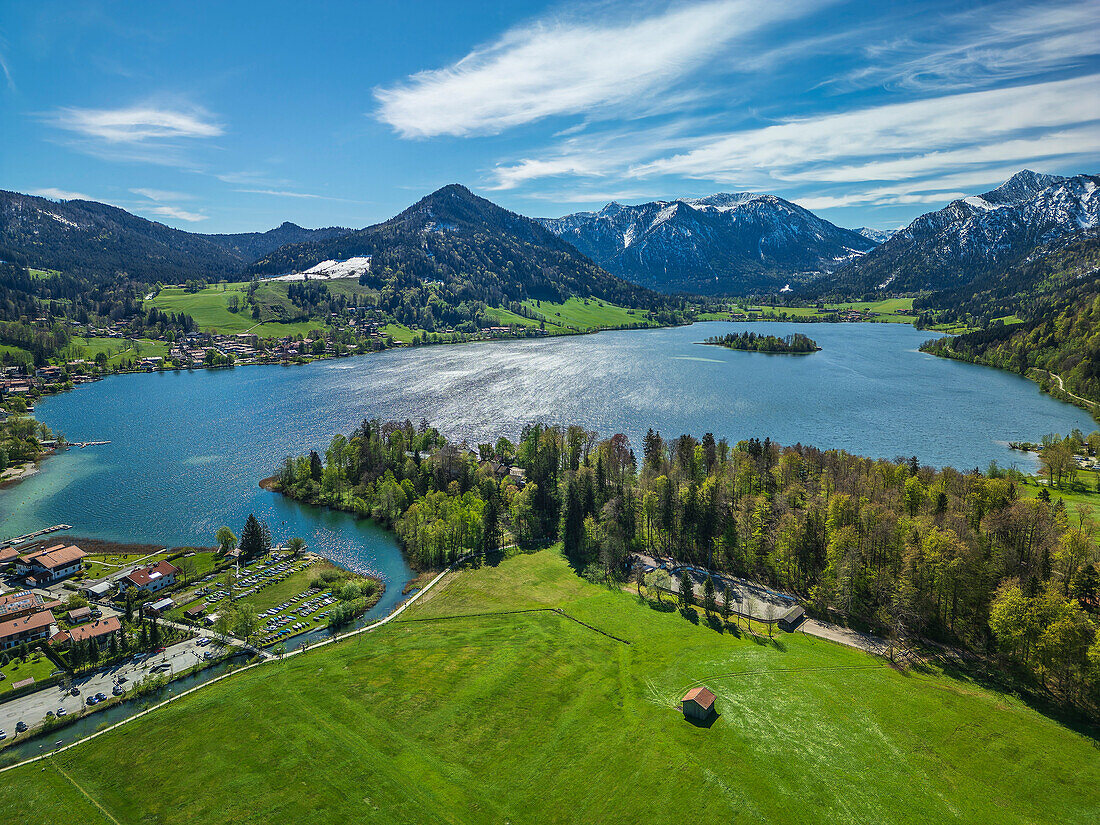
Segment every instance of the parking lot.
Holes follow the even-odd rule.
[[[79,691],[76,696],[56,685],[0,704],[0,730],[6,731],[8,742],[16,735],[16,726],[21,720],[31,729],[41,723],[48,712],[56,714],[61,708],[69,715],[87,706],[87,697],[102,693],[111,698],[115,685],[120,685],[124,693],[128,693],[135,683],[149,675],[164,674],[177,674],[203,660],[205,654],[213,655],[220,649],[214,645],[201,645],[193,639],[167,647],[162,653],[136,656],[123,663],[92,674],[83,675],[72,680],[70,685]]]

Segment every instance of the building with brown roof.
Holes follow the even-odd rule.
[[[682,699],[682,712],[686,718],[705,720],[710,716],[714,709],[715,695],[705,687],[692,688]]]
[[[120,581],[121,588],[131,587],[152,593],[174,585],[180,572],[179,568],[166,561],[162,561],[158,564],[133,570]]]
[[[0,650],[6,650],[26,642],[30,642],[50,637],[55,620],[53,615],[48,609],[25,616],[0,623]]]
[[[61,602],[54,600],[50,600],[32,591],[17,591],[0,596],[0,622],[21,617],[43,610],[51,610],[60,606]]]
[[[121,624],[118,616],[108,616],[92,623],[76,626],[63,633],[59,633],[51,639],[51,644],[58,644],[66,646],[76,643],[82,643],[89,639],[95,640],[97,644],[102,645],[108,641],[111,636],[121,631]]]
[[[74,545],[67,546],[59,544],[51,547],[34,551],[20,556],[16,562],[16,573],[33,580],[38,585],[49,584],[75,574],[82,569],[82,561],[86,553]]]

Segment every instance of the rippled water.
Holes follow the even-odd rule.
[[[809,332],[823,351],[803,356],[761,355],[698,345],[704,337],[746,328],[737,324],[709,323],[674,329],[601,333],[591,336],[414,349],[294,366],[116,376],[40,402],[36,415],[72,440],[111,440],[111,445],[69,451],[45,461],[38,476],[0,493],[0,535],[14,535],[59,522],[72,524],[77,535],[169,544],[211,543],[217,526],[228,523],[237,533],[250,511],[269,522],[277,539],[302,534],[314,549],[350,567],[383,575],[392,585],[378,612],[391,607],[409,573],[390,534],[367,521],[299,505],[257,488],[257,480],[272,473],[283,456],[325,446],[335,433],[348,431],[364,417],[427,419],[452,437],[484,442],[503,434],[515,438],[527,422],[581,423],[604,434],[625,431],[640,453],[641,437],[651,425],[667,436],[708,431],[733,440],[755,436],[886,457],[917,455],[924,463],[972,468],[995,459],[1006,465],[1027,463],[1004,443],[1094,425],[1086,412],[1042,395],[1035,384],[1006,372],[929,357],[916,350],[930,334],[902,325],[749,325],[759,333]]]

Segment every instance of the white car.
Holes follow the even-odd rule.
[[[62,707],[57,710],[56,716],[59,717],[66,715],[67,711]]]
[[[3,740],[7,738],[7,734],[4,730],[0,730],[0,740]]]

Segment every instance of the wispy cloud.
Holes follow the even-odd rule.
[[[57,127],[86,137],[100,140],[110,144],[138,144],[166,140],[215,137],[224,133],[224,128],[201,109],[180,110],[142,106],[113,109],[93,109],[66,107],[57,110],[47,119]]]
[[[691,91],[673,88],[737,40],[776,22],[796,17],[824,4],[823,0],[795,0],[791,2],[762,4],[753,0],[712,0],[619,19],[567,18],[544,20],[507,31],[497,41],[473,51],[449,67],[416,73],[404,83],[376,89],[377,117],[406,138],[491,134],[556,115],[593,114],[653,107],[655,95],[675,94],[680,103],[691,99]],[[666,98],[662,100],[666,112],[671,102]]]
[[[322,195],[285,190],[265,189],[237,189],[233,191],[244,193],[265,195],[277,197],[282,197],[306,199],[332,199]]]
[[[133,194],[142,196],[154,201],[161,202],[185,200],[191,200],[195,197],[191,194],[176,191],[164,190],[149,188],[134,188],[130,190]]]
[[[980,84],[1018,80],[1054,70],[1082,66],[1088,58],[1100,54],[1100,5],[1093,0],[1050,0],[1040,3],[1009,0],[991,6],[983,5],[952,14],[932,16],[931,24],[905,36],[867,45],[864,50],[870,64],[838,80],[837,85],[857,88],[877,84],[920,90],[956,90]]]
[[[33,190],[29,194],[56,200],[94,200],[88,196],[79,192],[52,187],[44,187]]]
[[[168,205],[158,205],[145,208],[143,211],[162,217],[171,218],[191,222],[200,222],[208,219],[208,216],[203,214],[184,210]]]
[[[945,96],[790,121],[762,128],[708,136],[697,149],[635,165],[632,171],[635,175],[676,174],[720,181],[740,179],[747,170],[793,171],[817,164],[833,164],[856,158],[872,159],[927,156],[930,150],[968,151],[971,164],[983,162],[983,148],[992,141],[998,141],[1025,130],[1059,129],[1096,122],[1098,115],[1095,103],[1100,92],[1100,74],[1027,86]],[[1079,130],[1079,145],[1100,153],[1100,129]],[[931,171],[939,165],[933,156],[924,171]]]

